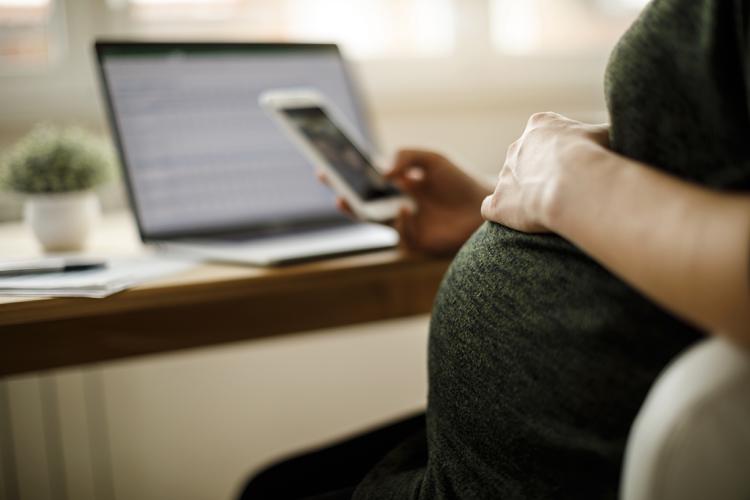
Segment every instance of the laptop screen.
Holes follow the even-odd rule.
[[[350,121],[358,126],[363,137],[369,139],[366,123],[339,52],[334,44],[220,44],[120,43],[98,42],[96,48],[112,123],[133,206],[142,236],[147,239],[217,233],[245,229],[281,226],[339,219],[331,191],[316,180],[312,167],[257,104],[259,94],[270,89],[305,87],[316,89],[338,105]]]

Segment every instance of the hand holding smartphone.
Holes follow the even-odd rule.
[[[348,204],[356,216],[364,220],[382,222],[395,219],[402,206],[414,207],[413,201],[382,175],[374,166],[359,144],[355,143],[356,132],[322,95],[312,90],[278,90],[264,93],[259,98],[260,105],[275,119],[282,129],[314,164],[325,173],[331,186]]]

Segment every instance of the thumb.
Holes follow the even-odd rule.
[[[425,186],[425,177],[424,172],[420,169],[413,169],[401,176],[390,179],[397,187],[406,192],[413,195],[419,195]]]
[[[481,214],[483,218],[487,220],[491,220],[494,215],[495,210],[494,195],[488,195],[483,201],[481,207]]]

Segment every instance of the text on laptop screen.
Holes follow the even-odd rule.
[[[134,201],[143,234],[148,236],[206,231],[336,217],[332,192],[317,182],[309,164],[258,105],[258,95],[270,89],[303,87],[316,89],[337,104],[352,123],[356,123],[366,137],[366,130],[341,59],[335,47],[266,49],[240,46],[228,48],[132,48],[104,51],[102,65]]]

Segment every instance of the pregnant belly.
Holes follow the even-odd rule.
[[[567,488],[586,487],[591,481],[576,482],[582,467],[612,480],[618,474],[623,446],[630,426],[652,381],[669,360],[696,338],[697,333],[659,309],[561,238],[551,235],[527,235],[488,222],[474,234],[457,256],[445,277],[434,306],[430,335],[429,364],[430,386],[428,416],[431,457],[443,464],[442,474],[495,476],[502,493],[522,492],[524,496],[563,495]],[[547,484],[557,485],[553,491],[535,491]],[[537,476],[539,481],[526,481]]]

